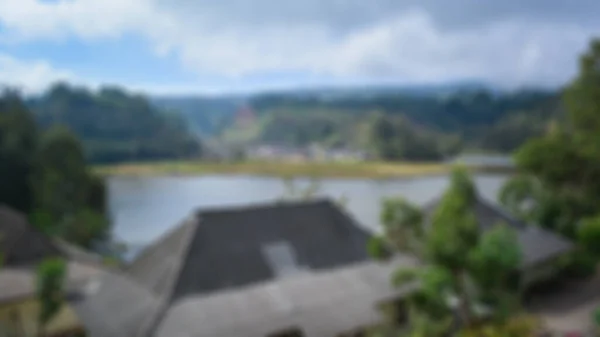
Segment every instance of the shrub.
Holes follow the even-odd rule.
[[[577,250],[568,257],[564,271],[566,276],[570,277],[583,278],[591,276],[596,272],[597,259],[593,255],[585,251],[581,250]]]

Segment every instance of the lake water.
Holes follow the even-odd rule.
[[[284,195],[286,188],[284,182],[277,178],[246,176],[148,177],[130,177],[122,176],[109,178],[108,183],[109,202],[114,228],[115,237],[129,244],[135,249],[147,244],[177,224],[195,209],[274,201]],[[389,196],[403,196],[415,203],[422,204],[431,200],[437,196],[446,188],[448,181],[447,176],[439,176],[409,179],[377,180],[353,179],[320,179],[320,191],[317,195],[335,198],[345,197],[347,201],[347,209],[366,229],[375,230],[379,227],[380,200]],[[476,175],[475,181],[481,195],[494,201],[499,190],[506,178],[501,175]],[[297,179],[297,186],[307,186],[310,182],[305,179]]]

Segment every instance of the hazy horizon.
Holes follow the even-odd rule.
[[[28,92],[39,92],[57,80],[93,87],[110,84],[154,95],[245,93],[280,89],[394,84],[400,86],[444,84],[469,80],[508,90],[523,87],[555,88],[568,82],[575,74],[578,55],[585,50],[590,39],[600,31],[600,26],[595,15],[600,12],[600,2],[591,0],[568,1],[548,0],[489,2],[430,0],[376,0],[369,2],[353,0],[300,1],[284,0],[259,0],[251,2],[240,0],[0,0],[0,82],[19,87]]]

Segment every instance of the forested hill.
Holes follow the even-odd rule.
[[[315,142],[336,147],[349,147],[367,149],[383,159],[434,160],[465,150],[482,150],[507,153],[522,145],[527,139],[543,134],[550,122],[561,115],[561,93],[527,90],[516,91],[511,93],[501,93],[479,88],[442,93],[415,93],[404,91],[355,91],[349,94],[344,92],[276,93],[257,95],[250,98],[248,104],[255,117],[254,125],[249,128],[246,122],[242,128],[234,123],[224,130],[221,138],[238,144],[259,143],[282,143],[299,146]]]
[[[239,107],[245,103],[245,97],[238,96],[205,97],[195,96],[172,96],[168,97],[152,97],[150,101],[158,107],[167,111],[179,114],[188,122],[191,128],[195,133],[210,137],[215,136],[232,123],[235,113]]]
[[[28,105],[33,111],[39,125],[44,129],[57,124],[64,124],[81,139],[89,162],[99,163],[184,158],[194,157],[201,155],[201,144],[189,129],[185,121],[175,114],[167,114],[149,102],[145,97],[128,93],[122,89],[106,87],[96,92],[83,88],[74,87],[64,84],[56,84],[43,94],[28,101]]]

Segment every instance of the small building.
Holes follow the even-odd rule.
[[[538,226],[527,224],[517,219],[498,206],[492,204],[478,195],[474,207],[474,211],[481,231],[486,231],[498,224],[504,224],[509,226],[515,230],[518,238],[518,243],[522,253],[522,264],[520,268],[520,282],[523,287],[527,287],[533,284],[547,280],[553,276],[558,272],[558,265],[557,260],[574,249],[574,245],[567,239],[558,234],[544,229]],[[423,207],[426,219],[430,219],[437,208],[441,199],[437,199]]]
[[[330,337],[376,323],[380,318],[375,306],[380,302],[395,299],[400,293],[390,285],[391,270],[413,259],[403,258],[385,263],[374,262],[368,255],[366,248],[371,235],[342,210],[329,200],[312,201],[265,204],[234,208],[203,210],[193,214],[180,225],[143,251],[128,268],[128,273],[133,280],[153,293],[153,297],[160,299],[159,310],[146,332],[148,336],[159,337],[201,336],[248,337],[286,336],[289,331],[303,337]]]
[[[4,262],[0,267],[0,337],[58,337],[75,336],[85,332],[88,337],[135,337],[150,314],[158,308],[152,294],[148,291],[129,280],[117,271],[105,268],[101,257],[69,244],[49,237],[35,230],[28,222],[24,215],[5,206],[0,205],[0,253],[4,258]],[[37,265],[46,258],[60,258],[66,261],[67,273],[64,286],[66,301],[56,316],[44,328],[43,335],[38,332],[38,320],[39,304],[36,293]]]

